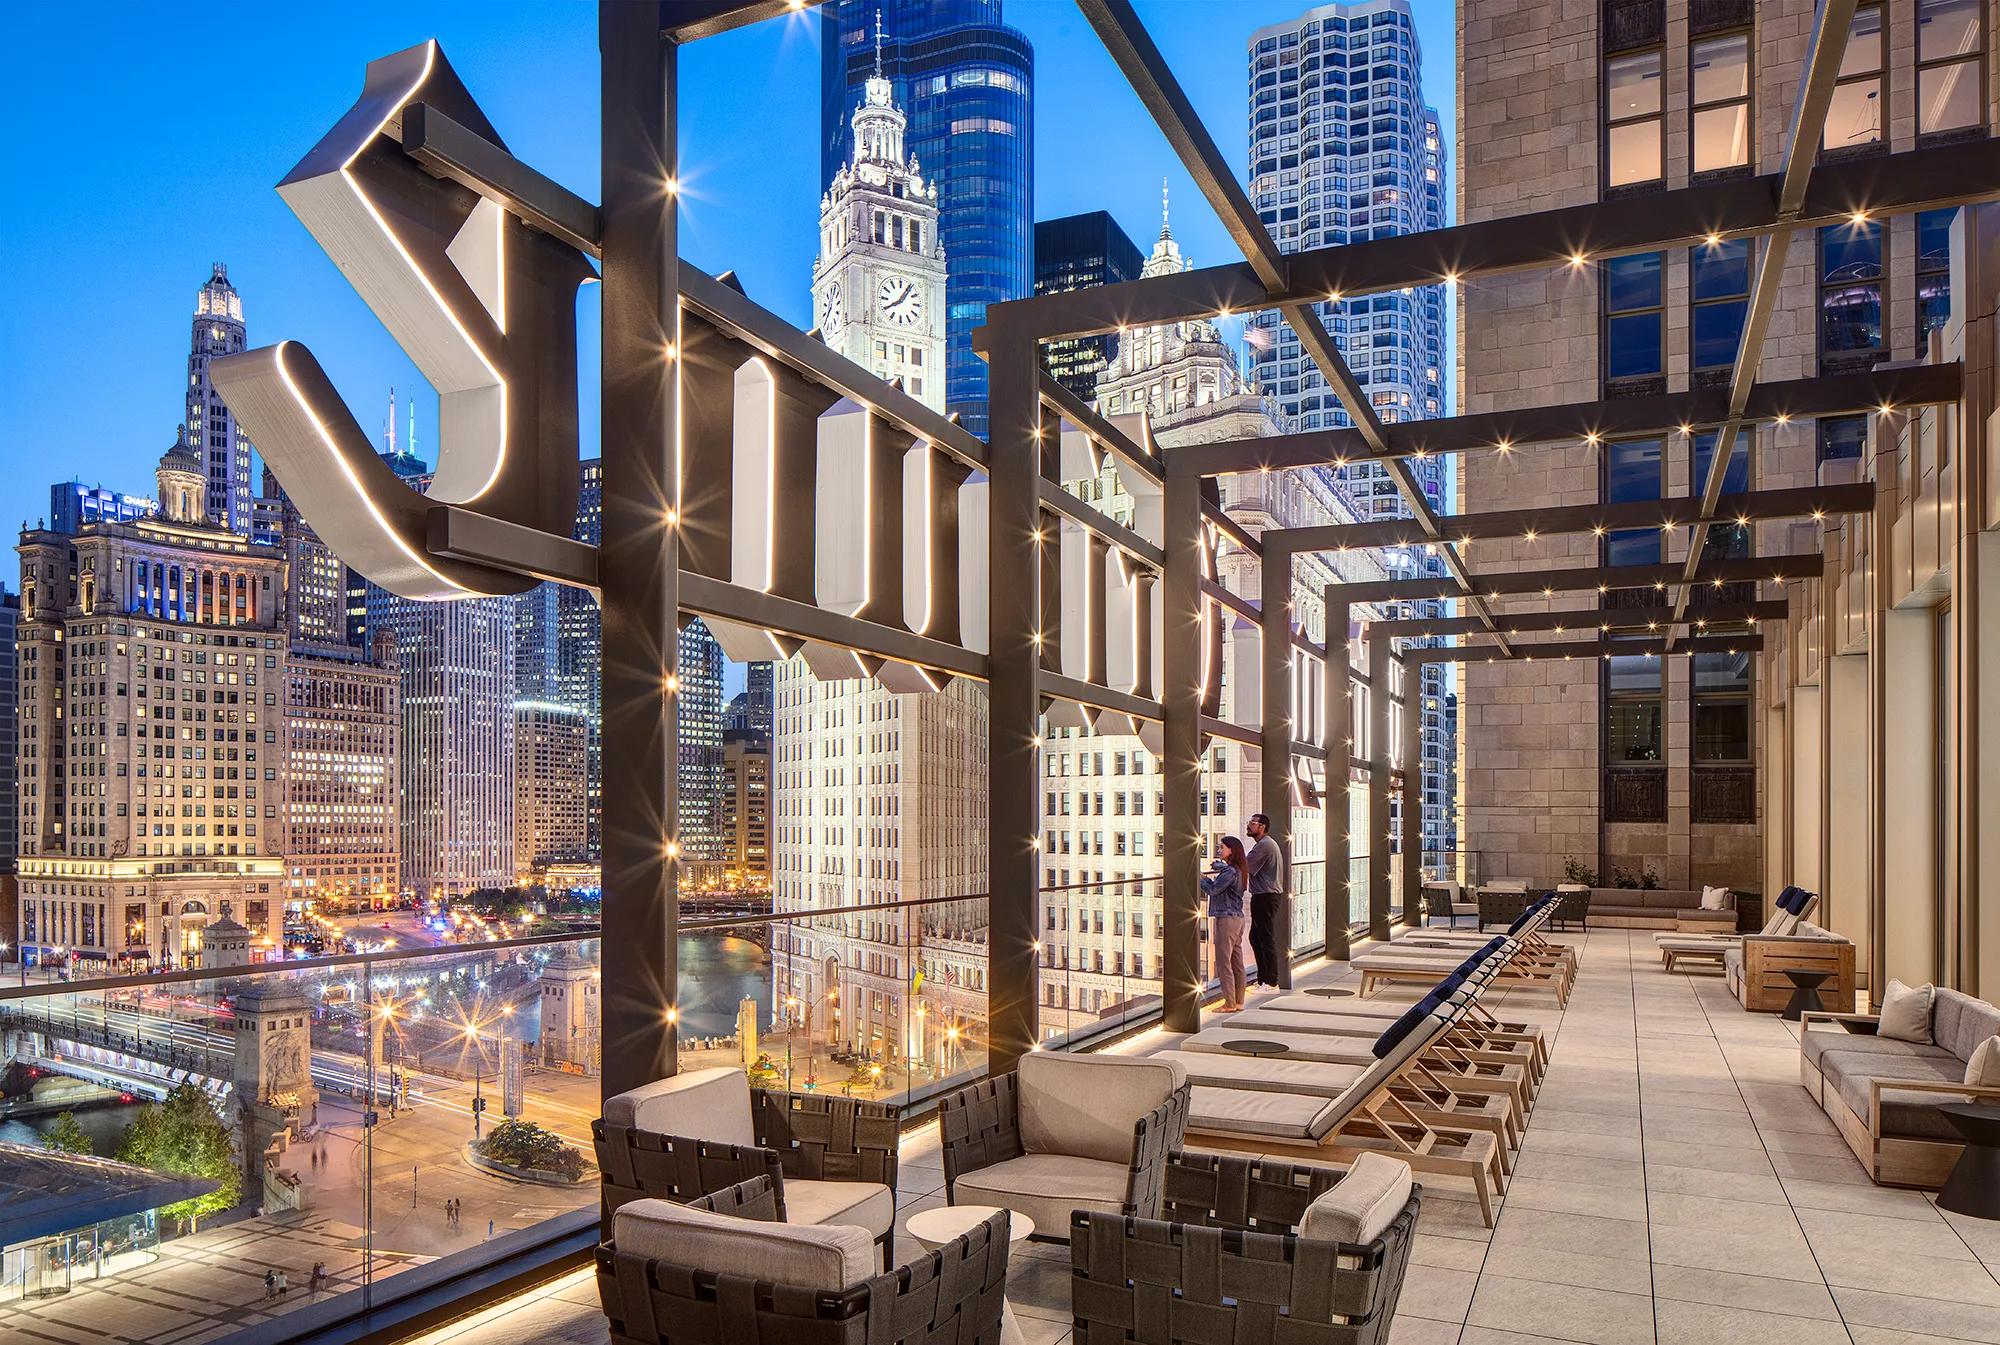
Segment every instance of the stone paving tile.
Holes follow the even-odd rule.
[[[1551,1037],[1554,1054],[1493,1231],[1485,1228],[1471,1199],[1436,1182],[1428,1186],[1410,1271],[1388,1345],[1940,1345],[2000,1345],[2000,1224],[1941,1213],[1924,1194],[1875,1187],[1797,1080],[1796,1032],[1773,1015],[1746,1015],[1716,978],[1665,975],[1646,931],[1599,931],[1583,939],[1582,971],[1566,1012],[1543,993],[1513,991],[1497,999],[1503,1016],[1537,1022]],[[518,1340],[600,1345],[606,1338],[588,1277],[526,1299],[518,1308],[425,1336],[426,1345],[500,1345]],[[1026,1345],[1066,1345],[1070,1338],[1067,1247],[1029,1243],[1012,1259],[1009,1289]],[[943,1174],[934,1125],[907,1139],[899,1170],[899,1218],[942,1202]],[[116,1335],[45,1336],[56,1345],[96,1345]],[[1301,985],[1347,979],[1344,968],[1319,967]],[[898,1238],[903,1258],[916,1254],[913,1239]],[[135,1283],[130,1298],[155,1291]]]

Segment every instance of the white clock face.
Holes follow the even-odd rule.
[[[838,280],[830,283],[823,298],[823,309],[820,321],[821,332],[830,340],[838,334],[844,324],[845,318],[841,291]]]
[[[923,302],[917,286],[905,277],[891,276],[882,281],[877,294],[883,318],[896,326],[914,327],[923,317]]]

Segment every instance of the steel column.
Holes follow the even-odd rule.
[[[1390,938],[1390,880],[1389,791],[1391,769],[1389,757],[1391,689],[1391,641],[1388,635],[1370,630],[1366,639],[1370,685],[1368,847],[1369,937],[1385,941]]]
[[[1400,890],[1403,906],[1403,924],[1416,927],[1423,922],[1421,900],[1422,866],[1422,772],[1421,749],[1422,719],[1422,664],[1413,659],[1402,661],[1403,675],[1402,724],[1404,757],[1401,796],[1401,850],[1403,861]],[[1384,643],[1390,642],[1385,632]]]
[[[1273,978],[1281,987],[1289,987],[1292,902],[1298,892],[1293,864],[1293,801],[1292,778],[1294,753],[1292,620],[1290,608],[1293,554],[1281,545],[1266,545],[1260,568],[1261,588],[1260,638],[1262,722],[1261,809],[1270,818],[1270,834],[1281,852],[1284,900],[1280,910],[1278,945],[1285,955]],[[1237,669],[1239,684],[1246,670]]]
[[[997,339],[989,356],[990,440],[989,593],[989,877],[988,1070],[995,1075],[1009,1070],[1037,1042],[1038,967],[1034,948],[1042,855],[1039,792],[1044,563],[1042,536],[1039,369],[1033,344],[1025,340]]]
[[[661,34],[658,6],[633,4],[600,7],[602,150],[602,425],[604,493],[602,587],[603,835],[602,1089],[609,1096],[674,1074],[677,983],[676,717],[679,545],[675,521],[677,468],[674,342],[678,332],[677,219],[671,185],[677,177],[677,46]]]
[[[1346,961],[1350,955],[1351,895],[1348,888],[1351,865],[1350,798],[1353,731],[1348,638],[1351,616],[1351,605],[1336,598],[1340,586],[1328,585],[1326,591],[1325,658],[1323,664],[1323,698],[1326,729],[1326,769],[1322,816],[1324,831],[1323,851],[1327,870],[1324,890],[1326,957],[1332,961]]]
[[[1199,955],[1201,932],[1198,911],[1198,879],[1203,866],[1203,832],[1198,807],[1201,780],[1202,658],[1200,576],[1201,482],[1194,477],[1169,477],[1163,488],[1163,536],[1167,558],[1163,588],[1164,635],[1161,698],[1164,720],[1161,766],[1164,787],[1163,950],[1163,1024],[1170,1033],[1198,1031],[1202,981]]]

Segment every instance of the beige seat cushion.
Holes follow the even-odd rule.
[[[1808,1062],[1816,1066],[1826,1052],[1839,1052],[1849,1054],[1868,1054],[1905,1059],[1923,1059],[1939,1061],[1955,1058],[1948,1052],[1939,1047],[1885,1038],[1875,1035],[1848,1032],[1837,1027],[1822,1027],[1816,1026],[1800,1034],[1801,1049]]]
[[[1174,1053],[1184,1058],[1191,1082],[1197,1085],[1292,1093],[1304,1096],[1339,1097],[1364,1074],[1373,1060],[1365,1050],[1360,1054],[1366,1062],[1324,1063],[1281,1057],[1256,1058],[1229,1053]]]
[[[778,1224],[723,1215],[659,1199],[641,1199],[620,1207],[614,1217],[614,1241],[620,1251],[705,1271],[816,1290],[837,1291],[866,1281],[877,1271],[878,1257],[873,1235],[859,1226]]]
[[[718,1067],[679,1074],[606,1099],[602,1107],[606,1122],[650,1132],[747,1146],[756,1144],[751,1118],[749,1086],[746,1074],[739,1068]]]
[[[811,1180],[786,1178],[783,1185],[787,1223],[804,1225],[844,1224],[862,1227],[878,1238],[893,1227],[895,1214],[893,1194],[888,1187],[877,1183]]]
[[[1380,1026],[1367,1035],[1342,1035],[1319,1032],[1261,1028],[1252,1034],[1247,1023],[1238,1031],[1233,1023],[1230,1028],[1208,1029],[1187,1039],[1184,1044],[1186,1052],[1208,1055],[1220,1054],[1236,1059],[1252,1059],[1227,1050],[1224,1043],[1251,1038],[1271,1041],[1289,1048],[1285,1055],[1262,1058],[1262,1063],[1295,1061],[1367,1066],[1375,1057],[1370,1049],[1382,1030]],[[1190,1077],[1199,1081],[1202,1070],[1189,1063]]]
[[[1931,1017],[1934,988],[1929,985],[1913,988],[1893,978],[1884,992],[1876,1034],[1885,1039],[1922,1044],[1932,1044]]]
[[[1369,1152],[1359,1155],[1345,1176],[1307,1206],[1298,1229],[1300,1238],[1347,1244],[1368,1244],[1383,1234],[1408,1202],[1413,1184],[1409,1164],[1385,1154]]]
[[[1294,1094],[1197,1085],[1192,1089],[1189,1125],[1190,1131],[1260,1136],[1300,1142],[1315,1137],[1321,1116],[1333,1110],[1334,1103],[1325,1099]]]
[[[1020,1127],[1023,1149],[1029,1154],[1069,1155],[1115,1163],[1123,1170],[1132,1159],[1134,1128],[1139,1120],[1159,1106],[1186,1080],[1186,1071],[1174,1062],[1146,1058],[1036,1051],[1023,1056],[1018,1065]]]
[[[1070,1211],[1083,1208],[1116,1215],[1122,1209],[1130,1183],[1127,1162],[1111,1162],[1054,1153],[1029,1153],[959,1177],[953,1185],[952,1202],[957,1205],[982,1204],[1008,1209],[1032,1219],[1038,1235],[1058,1239],[1068,1237]]]

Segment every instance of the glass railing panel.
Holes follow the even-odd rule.
[[[985,1072],[988,1040],[987,990],[989,927],[987,898],[980,895],[791,912],[769,921],[705,922],[692,934],[725,942],[700,954],[711,966],[709,1003],[683,1006],[703,1018],[683,1021],[682,1067],[743,1063],[760,1086],[839,1093],[911,1108]],[[683,950],[681,977],[684,995],[704,983]]]
[[[61,1172],[79,1223],[14,1237],[0,1208],[0,1294],[15,1326],[59,1338],[92,1331],[131,1294],[132,1275],[162,1264],[173,1294],[149,1296],[148,1334],[164,1338],[205,1336],[345,1293],[369,1302],[382,1284],[410,1268],[457,1256],[471,1260],[491,1237],[597,1206],[589,1123],[598,1115],[598,940],[563,938],[99,981],[0,987],[0,1037],[8,1054],[0,1140],[26,1148],[86,1153],[114,1165]]]
[[[1158,1016],[1163,999],[1164,918],[1162,877],[1133,875],[1048,887],[1040,894],[1037,1003],[1041,1044],[1053,1048],[1088,1040]],[[1204,945],[1200,974],[1208,977],[1208,959]]]

